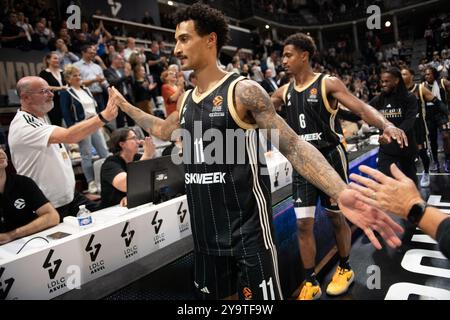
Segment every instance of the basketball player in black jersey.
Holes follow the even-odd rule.
[[[447,107],[439,99],[435,97],[429,89],[421,83],[419,84],[413,82],[413,80],[415,73],[411,68],[403,68],[401,72],[405,85],[409,92],[414,93],[418,101],[418,106],[419,106],[414,129],[418,152],[423,164],[424,170],[420,183],[420,187],[429,187],[430,183],[429,171],[430,163],[430,159],[428,153],[430,147],[429,138],[429,132],[427,122],[433,121],[430,113],[439,112],[433,109],[437,108],[440,109],[441,113],[446,112]]]
[[[336,118],[338,101],[368,123],[384,130],[383,139],[389,141],[395,138],[400,145],[407,143],[403,131],[397,128],[388,121],[377,111],[349,93],[344,84],[337,78],[314,72],[310,63],[312,57],[316,51],[315,43],[311,37],[302,33],[298,33],[286,38],[283,53],[283,64],[288,74],[294,75],[294,81],[278,89],[271,98],[276,108],[284,104],[287,115],[287,122],[301,139],[309,142],[317,148],[330,164],[340,175],[342,180],[347,181],[347,161],[346,154],[341,144],[340,125]],[[299,245],[303,264],[306,272],[306,282],[298,296],[298,300],[310,300],[320,298],[322,292],[314,270],[315,266],[316,246],[314,234],[314,218],[318,197],[331,220],[335,231],[336,241],[340,257],[340,263],[332,280],[327,289],[327,293],[331,295],[339,295],[347,291],[354,278],[354,274],[348,262],[351,243],[351,231],[336,202],[300,175],[294,172],[293,181],[293,195],[294,207],[297,219]]]
[[[422,83],[432,92],[434,96],[441,100],[447,109],[443,110],[431,103],[427,103],[430,117],[427,119],[430,136],[430,145],[434,162],[432,171],[440,171],[440,167],[438,159],[438,144],[437,140],[438,134],[438,130],[441,132],[445,156],[444,171],[448,173],[450,170],[450,116],[448,108],[449,100],[447,96],[450,91],[450,81],[444,79],[440,79],[438,71],[432,67],[427,67],[425,70],[425,81]]]
[[[115,90],[115,98],[121,100],[120,107],[150,133],[164,140],[170,140],[173,132],[180,127],[190,134],[183,136],[183,155],[189,155],[191,162],[184,159],[186,192],[189,206],[194,244],[194,278],[196,291],[202,299],[244,298],[249,299],[282,299],[278,274],[276,249],[273,241],[269,180],[261,172],[262,168],[255,159],[258,146],[258,127],[275,131],[280,135],[278,149],[292,162],[294,168],[338,202],[349,219],[363,229],[377,248],[382,248],[372,231],[377,230],[386,240],[389,246],[397,247],[400,243],[395,233],[403,230],[385,214],[355,201],[355,195],[316,149],[308,143],[300,140],[296,135],[277,114],[265,90],[256,83],[222,71],[217,65],[218,52],[228,39],[228,26],[222,13],[203,4],[197,3],[178,12],[177,21],[175,54],[181,61],[183,70],[195,70],[199,84],[194,90],[186,92],[177,102],[178,111],[163,120],[145,113],[131,105]],[[207,136],[211,128],[223,134],[228,130],[243,135],[245,163],[225,164],[217,163],[207,163],[207,152],[212,144],[212,138]],[[214,141],[216,146],[225,148],[224,154],[236,154],[236,149],[222,142],[218,138]]]

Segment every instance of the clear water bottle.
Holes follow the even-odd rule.
[[[91,226],[93,221],[92,219],[91,212],[87,209],[85,205],[81,205],[80,207],[79,205],[79,210],[77,214],[77,217],[78,225],[81,229],[85,229]]]

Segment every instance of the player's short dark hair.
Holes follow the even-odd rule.
[[[429,70],[432,72],[434,79],[434,80],[438,81],[440,77],[439,73],[436,68],[435,68],[431,66],[427,66],[424,71]]]
[[[401,75],[400,69],[396,67],[390,67],[381,73],[387,73],[398,79],[398,84],[395,90],[396,90],[397,102],[398,105],[402,105],[402,103],[406,103],[407,102],[401,100],[405,100],[408,93],[408,91]]]
[[[177,25],[182,22],[185,21],[193,20],[194,22],[196,32],[201,36],[205,36],[213,32],[217,34],[217,44],[216,46],[218,55],[223,46],[227,44],[230,39],[229,32],[229,28],[225,17],[223,13],[216,9],[212,8],[207,5],[197,2],[194,5],[181,9],[175,13],[175,22]]]
[[[413,70],[411,67],[410,67],[404,66],[406,67],[402,67],[401,70],[407,70],[413,77],[415,74],[414,68]]]
[[[290,36],[285,40],[284,44],[285,46],[289,45],[293,45],[295,48],[303,51],[307,51],[309,54],[309,60],[311,61],[312,57],[313,57],[317,50],[316,46],[312,37],[303,33],[297,33]]]

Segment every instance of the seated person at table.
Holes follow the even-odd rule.
[[[54,226],[59,223],[59,215],[55,208],[53,207],[33,180],[25,176],[6,174],[6,168],[8,164],[8,159],[4,150],[0,147],[0,245],[7,243],[14,240],[43,230]]]
[[[133,130],[129,128],[122,128],[113,132],[109,142],[111,151],[113,155],[107,158],[101,168],[101,188],[102,208],[110,207],[119,204],[126,207],[127,177],[127,164],[134,161],[152,159],[155,152],[155,146],[151,138],[146,136],[145,140],[139,140]],[[141,157],[138,153],[139,146],[143,144],[144,148],[144,153]]]

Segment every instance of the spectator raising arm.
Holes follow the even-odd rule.
[[[108,103],[105,109],[95,117],[88,120],[83,121],[69,128],[56,127],[51,135],[49,140],[49,144],[60,143],[76,143],[83,139],[90,134],[94,132],[101,127],[106,123],[114,119],[117,115],[118,111],[115,99],[110,96]],[[109,93],[111,93],[113,88],[108,89]]]

